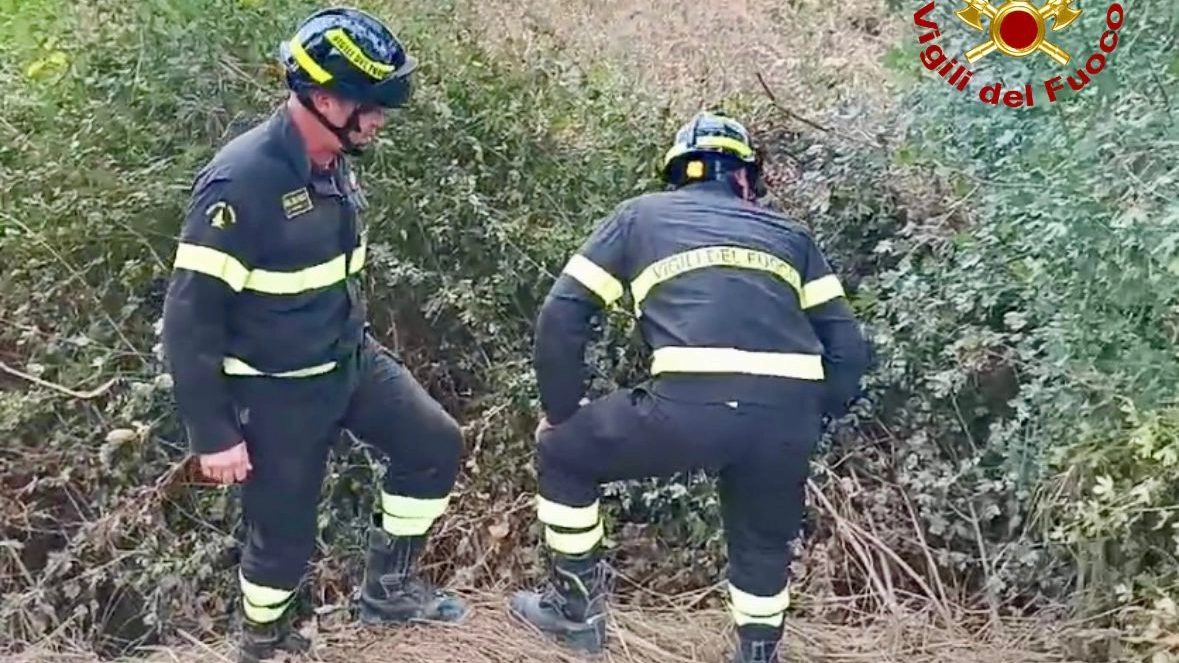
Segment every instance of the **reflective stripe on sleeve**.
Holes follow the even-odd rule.
[[[815,307],[837,298],[846,295],[837,276],[832,273],[804,284],[802,291],[801,302],[804,309]]]
[[[654,376],[663,373],[737,373],[794,378],[820,381],[824,379],[824,374],[821,355],[747,351],[731,348],[670,346],[654,349],[651,372]]]
[[[250,271],[241,261],[226,253],[210,247],[181,242],[177,247],[173,267],[177,269],[184,269],[213,277],[225,282],[234,292],[240,292],[244,287],[250,275]]]
[[[730,583],[729,590],[731,605],[731,613],[737,625],[760,624],[776,626],[782,623],[785,610],[789,608],[790,602],[789,587],[785,588],[775,596],[764,597],[751,594],[738,589]]]
[[[613,304],[623,296],[624,287],[620,281],[598,265],[582,255],[572,255],[562,271],[576,280],[603,300],[605,305]]]

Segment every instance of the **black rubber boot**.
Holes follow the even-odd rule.
[[[241,623],[237,661],[241,663],[257,663],[271,659],[278,653],[301,654],[309,650],[311,643],[307,638],[291,627],[289,618],[285,616],[274,623],[264,624],[255,623],[243,617]]]
[[[756,624],[738,627],[738,646],[729,663],[777,663],[779,645],[782,632],[782,626],[775,627]]]
[[[569,556],[553,553],[550,580],[541,591],[521,591],[513,595],[509,602],[509,610],[526,623],[553,637],[565,646],[576,651],[592,654],[602,653],[606,645],[606,606],[608,595],[604,565],[596,552],[581,556]]]
[[[435,621],[452,622],[460,620],[466,615],[465,604],[456,596],[433,587],[414,574],[415,563],[426,543],[426,535],[410,537],[392,536],[375,524],[369,530],[366,564],[360,596],[360,619],[368,625],[402,624],[414,621]]]

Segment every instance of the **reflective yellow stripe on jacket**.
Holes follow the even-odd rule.
[[[178,245],[173,267],[207,275],[222,281],[235,292],[250,291],[275,295],[292,295],[332,286],[361,271],[366,261],[366,242],[363,238],[352,255],[345,274],[346,255],[340,254],[328,261],[294,271],[276,271],[260,269],[250,269],[232,255],[211,247],[182,242]],[[224,357],[223,364],[224,374],[239,376],[263,376],[289,378],[309,377],[328,373],[336,367],[336,361],[279,373],[266,373],[235,357]]]
[[[734,348],[712,347],[683,347],[669,346],[653,350],[651,372],[654,376],[663,373],[737,373],[821,381],[825,378],[820,355],[747,351]]]
[[[845,295],[837,275],[831,274],[804,283],[798,271],[786,261],[766,252],[737,246],[708,246],[674,254],[648,265],[629,285],[634,301],[634,314],[641,317],[641,305],[656,286],[680,275],[699,269],[718,266],[756,270],[776,276],[796,291],[803,309],[812,308]],[[755,352],[725,347],[661,347],[653,352],[652,374],[689,372],[696,373],[740,373],[821,381],[825,378],[820,355],[788,353]],[[620,299],[627,288],[606,270],[582,255],[573,255],[563,271],[594,293],[608,306]]]
[[[812,308],[844,294],[836,275],[828,275],[804,284],[798,271],[787,262],[771,254],[757,250],[733,246],[708,246],[674,254],[649,265],[634,280],[631,285],[636,315],[641,315],[640,305],[654,287],[675,277],[699,269],[718,266],[756,270],[774,275],[789,285],[797,292],[803,309]]]
[[[235,357],[225,357],[223,361],[223,370],[225,374],[239,376],[260,376],[288,378],[310,377],[327,373],[333,370],[338,364],[334,361],[300,369],[275,373],[264,372]]]
[[[297,294],[331,286],[342,281],[349,275],[357,273],[363,268],[366,258],[366,242],[362,241],[353,253],[348,269],[345,274],[345,255],[341,254],[328,261],[299,270],[289,271],[275,271],[260,269],[249,269],[240,261],[227,253],[210,247],[180,242],[175,257],[174,268],[198,272],[221,280],[237,293],[246,290],[268,294],[283,295]]]

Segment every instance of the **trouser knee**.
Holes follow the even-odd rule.
[[[416,453],[420,455],[417,464],[401,463],[398,458],[391,458],[382,486],[380,507],[382,527],[388,533],[397,536],[424,536],[449,506],[450,494],[457,477],[463,446],[462,432],[455,420],[446,415],[441,415],[423,430],[419,437],[421,446]]]
[[[565,454],[559,441],[550,435],[541,438],[537,453],[539,493],[537,499],[537,516],[543,525],[545,543],[553,552],[573,556],[585,554],[594,550],[605,536],[599,510],[598,489],[596,481],[577,470],[579,463]]]
[[[583,470],[586,460],[570,456],[568,445],[563,445],[554,434],[542,436],[537,449],[537,469],[539,492],[551,500],[570,505],[588,505],[598,498],[598,485],[594,477],[590,476]]]
[[[415,449],[405,454],[394,454],[388,458],[389,468],[384,478],[384,487],[388,493],[436,497],[449,493],[456,481],[463,448],[463,438],[461,430],[456,420],[441,412],[434,420],[413,434]]]

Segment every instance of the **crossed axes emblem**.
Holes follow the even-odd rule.
[[[1042,7],[1037,7],[1027,0],[1008,0],[997,8],[987,0],[962,0],[967,6],[954,12],[956,16],[973,29],[982,32],[984,28],[980,19],[984,16],[989,19],[989,39],[970,49],[964,55],[968,62],[972,63],[995,50],[1013,57],[1023,57],[1037,51],[1042,52],[1062,66],[1068,63],[1070,56],[1066,51],[1047,41],[1045,23],[1049,18],[1053,19],[1053,31],[1064,29],[1076,20],[1083,11],[1069,6],[1077,0],[1047,0]],[[1035,23],[1036,36],[1029,45],[1014,48],[1004,40],[1000,33],[1004,20],[1013,14],[1025,14]]]

